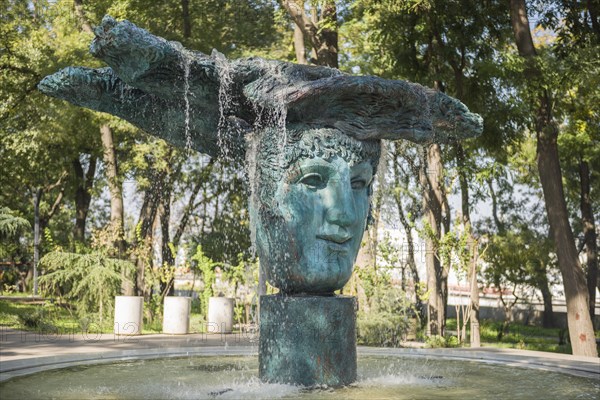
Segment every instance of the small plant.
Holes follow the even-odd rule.
[[[446,344],[446,340],[443,336],[437,335],[428,336],[425,343],[427,348],[439,348],[446,347],[447,343]]]
[[[564,328],[558,330],[558,338],[559,339],[558,344],[561,345],[566,345],[569,336],[569,332],[568,329]]]
[[[367,345],[387,347],[400,347],[408,329],[408,321],[401,317],[390,314],[376,313],[371,315],[359,317],[357,321],[358,329],[358,340],[360,344]]]
[[[21,323],[20,318],[19,319],[18,315],[6,313],[7,312],[0,312],[0,326],[14,326],[18,325]]]
[[[33,329],[43,331],[52,331],[56,330],[55,325],[50,321],[48,316],[44,309],[40,308],[36,308],[34,311],[25,313],[18,315],[18,319],[20,323],[24,328],[29,329]]]
[[[39,327],[43,322],[43,312],[37,308],[35,311],[28,313],[24,313],[17,316],[20,322],[24,327],[33,329]]]
[[[454,348],[460,346],[460,342],[457,336],[451,335],[446,338],[446,347]]]
[[[381,285],[373,287],[372,297],[370,299],[370,309],[359,312],[358,321],[358,339],[361,344],[389,347],[400,347],[402,342],[406,340],[412,321],[415,316],[415,312],[412,304],[407,294],[398,287]]]
[[[201,245],[197,245],[196,253],[192,256],[192,260],[196,262],[196,268],[202,273],[203,289],[200,297],[201,301],[201,314],[207,317],[208,313],[208,306],[209,298],[213,296],[213,286],[216,280],[215,268],[221,264],[215,262],[207,256],[204,253]]]

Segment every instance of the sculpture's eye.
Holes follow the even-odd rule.
[[[310,173],[306,175],[302,177],[302,178],[299,182],[309,187],[310,188],[316,189],[321,188],[325,186],[325,180],[320,174],[316,173]]]
[[[351,186],[353,190],[359,190],[364,189],[367,185],[367,181],[363,179],[355,179],[351,181]]]

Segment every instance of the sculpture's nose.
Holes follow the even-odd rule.
[[[325,195],[324,202],[326,206],[325,218],[328,223],[344,227],[348,227],[356,223],[357,219],[354,199],[350,182],[346,182],[343,180],[335,180],[330,183],[330,188],[323,194]]]

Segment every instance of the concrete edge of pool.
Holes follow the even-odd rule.
[[[464,360],[495,364],[511,367],[517,367],[551,371],[593,379],[600,379],[600,358],[587,358],[561,354],[509,349],[484,348],[476,349],[465,348],[453,349],[371,348],[358,346],[358,356],[416,357],[455,360]],[[257,356],[257,348],[250,346],[239,346],[230,348],[218,347],[194,347],[172,348],[139,349],[94,353],[74,354],[29,358],[0,362],[0,383],[13,378],[50,370],[83,365],[91,365],[145,359],[154,359],[168,357],[197,356]]]

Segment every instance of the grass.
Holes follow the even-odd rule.
[[[563,331],[559,328],[545,328],[537,326],[532,326],[515,323],[511,323],[506,331],[502,332],[503,327],[503,323],[497,321],[483,320],[480,325],[481,343],[483,347],[510,348],[571,354],[572,351],[569,343],[563,344],[559,344],[559,334],[563,333],[568,339],[568,332]],[[447,322],[447,330],[456,331],[456,319],[449,319]],[[600,334],[600,331],[595,331],[596,337]],[[469,336],[469,330],[467,327],[467,341]]]
[[[67,333],[74,332],[82,332],[86,326],[90,328],[90,332],[97,333],[113,333],[112,319],[104,320],[101,325],[97,318],[78,318],[76,314],[71,312],[66,308],[50,302],[23,303],[6,300],[0,300],[0,326],[10,328],[28,331],[42,331]],[[190,333],[202,333],[206,331],[204,316],[198,313],[191,313],[190,318]],[[156,334],[162,332],[162,322],[161,318],[157,318],[151,322],[144,321],[142,334]]]
[[[112,320],[104,320],[101,326],[94,318],[80,319],[74,312],[70,312],[68,308],[48,301],[44,302],[23,302],[4,300],[0,300],[0,326],[29,331],[80,332],[92,322],[90,332],[99,333],[113,333]],[[510,324],[507,331],[499,335],[503,327],[502,322],[483,320],[480,326],[482,347],[512,348],[571,354],[571,348],[569,344],[559,344],[559,335],[562,331],[558,328],[545,328],[514,323]],[[200,333],[205,331],[205,321],[204,316],[198,313],[192,313],[190,321],[190,333]],[[156,318],[152,323],[144,322],[142,334],[156,334],[162,332],[162,322],[160,318]],[[456,319],[448,319],[447,324],[447,331],[456,331]],[[595,331],[596,337],[600,337],[600,331]],[[467,339],[469,335],[469,329],[467,329]]]
[[[8,291],[3,291],[5,292],[0,292],[0,296],[15,298],[32,298],[32,294],[28,292]]]
[[[0,326],[31,331],[52,329],[62,332],[69,332],[79,329],[83,322],[74,316],[67,308],[51,302],[35,303],[29,303],[13,302],[5,300],[0,300]]]

